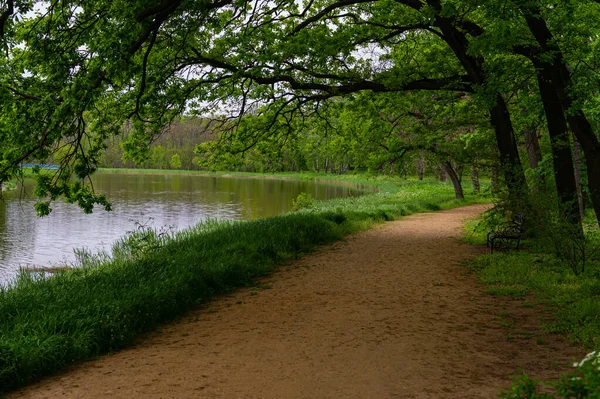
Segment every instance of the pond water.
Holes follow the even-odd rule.
[[[236,220],[249,220],[271,216],[290,211],[293,199],[303,192],[310,193],[316,200],[359,195],[365,190],[358,187],[321,183],[310,180],[281,180],[265,178],[247,178],[168,174],[133,174],[98,172],[93,179],[95,191],[105,193],[113,205],[113,211],[108,212],[98,209],[91,215],[84,214],[77,206],[58,202],[52,204],[53,210],[49,216],[42,218],[36,216],[33,207],[36,200],[31,193],[33,185],[26,184],[23,189],[3,193],[4,201],[0,201],[0,282],[6,282],[17,274],[20,266],[59,266],[75,260],[73,249],[84,248],[93,250],[108,249],[115,240],[136,229],[137,224],[147,225],[156,229],[160,228],[179,230],[209,218]]]

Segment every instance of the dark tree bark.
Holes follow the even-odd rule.
[[[462,181],[464,170],[464,166],[459,164],[459,165],[454,164],[456,163],[452,163],[454,169],[458,177],[459,181],[462,185]]]
[[[529,165],[530,169],[537,169],[542,159],[542,156],[540,148],[537,129],[535,127],[531,127],[524,130],[523,132],[525,140],[525,144],[528,155]]]
[[[575,180],[577,188],[577,193],[579,209],[582,221],[585,216],[585,209],[586,205],[584,199],[583,193],[582,174],[581,146],[574,136],[574,166]]]
[[[496,195],[499,191],[499,173],[497,168],[493,166],[491,174],[491,184],[492,194]]]
[[[521,164],[514,132],[507,105],[502,96],[498,92],[495,106],[491,112],[491,118],[496,134],[496,138],[500,155],[501,170],[508,189],[509,199],[509,205],[513,210],[520,211],[527,206],[528,188],[523,169]]]
[[[539,49],[531,49],[524,54],[534,61],[539,60],[541,67],[539,72],[547,76],[559,98],[563,109],[567,116],[568,124],[584,152],[588,176],[588,185],[598,224],[600,225],[600,142],[596,136],[591,125],[582,109],[574,106],[575,100],[570,93],[571,79],[569,68],[559,47],[538,8],[532,3],[525,3],[519,2],[529,29],[539,45]]]
[[[548,128],[552,150],[553,165],[558,197],[560,204],[560,211],[563,218],[578,229],[582,235],[581,219],[578,207],[577,192],[569,135],[567,124],[560,100],[551,83],[538,73],[538,82],[541,96],[548,123]]]
[[[528,189],[520,158],[508,107],[501,94],[497,92],[494,106],[490,110],[490,119],[495,131],[496,139],[500,155],[501,167],[509,194],[509,206],[518,211],[526,206]],[[473,57],[468,51],[469,43],[466,34],[456,28],[451,19],[436,15],[435,24],[441,31],[444,39],[459,60],[474,85],[481,85],[485,84],[487,77],[483,67],[483,59]],[[441,6],[437,0],[429,0],[429,4],[441,12]]]
[[[457,173],[452,165],[449,161],[446,161],[441,164],[441,166],[448,176],[452,182],[455,193],[456,199],[464,199],[464,195],[463,191],[462,186]]]
[[[600,144],[582,110],[580,110],[578,115],[568,116],[567,119],[572,130],[584,153],[587,169],[588,185],[593,206],[596,216],[598,224],[600,225]]]

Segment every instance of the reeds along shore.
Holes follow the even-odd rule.
[[[76,362],[121,349],[141,333],[151,331],[161,324],[180,316],[189,309],[219,294],[250,284],[254,278],[268,274],[285,261],[314,250],[316,246],[332,242],[386,220],[392,220],[411,213],[454,207],[483,200],[478,197],[469,197],[463,201],[454,200],[454,192],[450,184],[435,182],[408,182],[389,180],[366,181],[354,178],[355,183],[364,183],[377,186],[381,191],[375,194],[316,203],[311,208],[271,218],[248,222],[212,221],[202,223],[194,228],[170,235],[161,235],[151,231],[142,231],[125,238],[115,245],[111,254],[80,254],[81,267],[56,273],[50,278],[38,273],[24,273],[8,287],[0,290],[0,393],[18,387],[64,368]]]

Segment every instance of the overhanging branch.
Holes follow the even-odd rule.
[[[195,54],[195,60],[199,63],[228,71],[239,77],[247,78],[261,85],[273,85],[279,83],[288,83],[291,89],[301,91],[308,91],[312,90],[327,93],[329,97],[339,96],[356,92],[369,90],[375,92],[394,92],[416,90],[444,90],[468,92],[472,92],[473,90],[468,77],[464,75],[435,79],[424,78],[396,85],[392,84],[388,85],[380,82],[369,80],[360,80],[327,74],[328,78],[341,81],[347,80],[348,83],[333,85],[316,82],[302,82],[292,75],[286,74],[266,76],[257,74],[248,70],[243,69],[225,61],[204,56],[198,50],[193,50]]]
[[[346,6],[364,3],[369,3],[377,0],[341,0],[326,7],[322,10],[316,14],[310,17],[303,21],[295,27],[292,33],[294,34],[297,33],[312,23],[317,21],[329,13],[339,8]]]

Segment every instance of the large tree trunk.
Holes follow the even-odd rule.
[[[600,225],[600,144],[583,112],[579,111],[581,115],[568,116],[569,123],[584,153],[587,169],[588,185],[593,206],[596,216],[598,224]]]
[[[548,129],[551,143],[554,173],[558,197],[560,204],[560,211],[563,218],[578,229],[582,235],[581,219],[578,207],[577,192],[569,135],[567,124],[560,100],[550,81],[546,80],[538,71],[538,82],[541,96],[548,124]]]
[[[527,202],[528,190],[523,168],[521,164],[513,128],[510,118],[508,108],[502,96],[498,92],[496,100],[496,104],[491,111],[491,116],[492,124],[495,129],[500,157],[502,172],[508,189],[510,206],[516,210],[520,210],[524,208]]]
[[[491,173],[491,186],[492,194],[494,195],[498,194],[499,190],[499,173],[497,168],[493,166]]]
[[[581,147],[579,143],[574,136],[574,165],[575,181],[577,188],[577,195],[580,215],[582,220],[584,219],[585,215],[585,203],[583,193],[582,174],[581,165],[582,167],[581,156]]]
[[[495,103],[489,111],[491,123],[494,128],[500,156],[501,168],[508,191],[509,197],[509,207],[516,211],[520,211],[527,204],[528,190],[524,172],[521,163],[509,111],[506,102],[500,93],[496,93]],[[440,28],[443,38],[453,51],[467,73],[473,85],[485,85],[487,77],[483,67],[483,59],[475,57],[469,54],[469,41],[465,33],[454,26],[452,19],[436,15],[435,25]],[[427,1],[432,6],[437,9],[438,13],[442,11],[438,2]]]
[[[526,149],[528,154],[529,166],[532,169],[537,169],[542,159],[542,156],[539,143],[538,134],[537,130],[533,126],[524,130],[523,132],[525,140]]]
[[[458,177],[459,181],[462,185],[462,179],[464,171],[464,165],[459,164],[459,165],[454,164],[456,163],[452,163],[453,167]]]
[[[530,30],[540,47],[538,51],[534,48],[528,56],[534,63],[539,61],[542,66],[541,72],[548,77],[560,99],[563,110],[566,114],[568,123],[580,144],[585,156],[588,176],[588,185],[598,224],[600,225],[600,143],[582,109],[573,106],[574,100],[569,89],[571,85],[571,75],[567,64],[559,47],[541,14],[539,9],[532,3],[526,3],[520,6],[524,11],[524,16]],[[551,54],[551,59],[546,58]]]
[[[449,161],[444,161],[446,162],[441,163],[441,167],[445,170],[453,185],[454,190],[456,199],[464,199],[464,195],[461,183],[458,175],[452,165]]]

